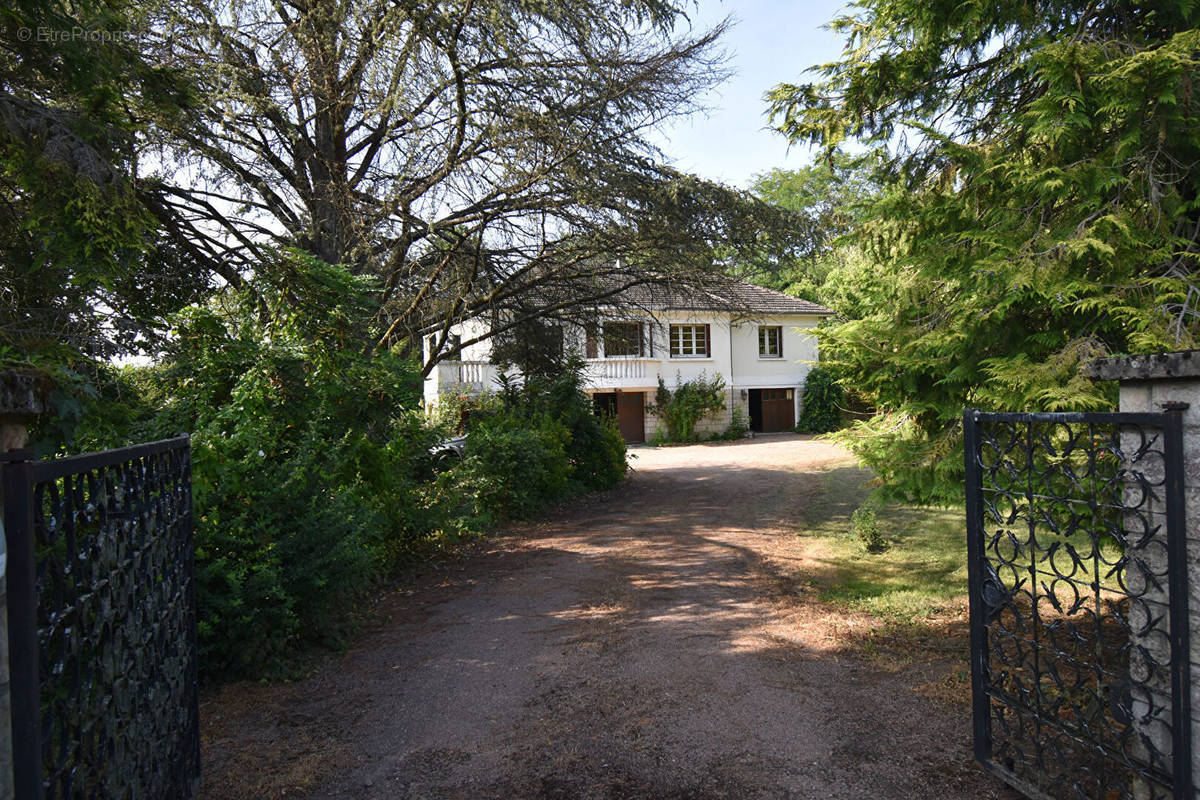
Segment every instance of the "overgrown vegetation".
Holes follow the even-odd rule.
[[[801,413],[795,429],[801,432],[824,433],[836,430],[841,426],[842,408],[844,393],[840,384],[831,369],[815,366],[806,376],[803,394]]]
[[[354,603],[378,579],[448,539],[475,534],[504,520],[529,516],[574,493],[616,485],[625,474],[625,447],[617,433],[592,415],[575,369],[548,385],[534,382],[490,398],[476,408],[464,462],[437,476],[429,448],[453,431],[453,425],[429,424],[419,406],[419,365],[393,352],[365,355],[362,346],[373,282],[296,251],[283,251],[259,278],[258,290],[231,289],[175,317],[171,343],[156,366],[126,369],[112,377],[77,431],[80,447],[95,448],[192,432],[201,663],[207,675],[266,675],[285,673],[299,648],[337,644],[354,627]]]
[[[689,381],[678,382],[674,390],[668,389],[660,376],[654,402],[647,410],[659,416],[666,426],[666,442],[691,442],[697,440],[696,425],[704,417],[724,410],[726,406],[725,393],[726,386],[723,377],[717,374],[710,378],[703,374]]]
[[[1195,270],[1200,241],[1200,172],[1200,98],[1193,88],[1200,76],[1200,8],[1189,4],[1050,2],[982,4],[928,3],[916,0],[865,0],[831,23],[850,42],[841,60],[817,69],[811,84],[778,86],[771,97],[775,124],[795,142],[816,145],[828,156],[849,140],[876,150],[883,168],[876,175],[880,190],[859,221],[848,263],[836,297],[820,297],[843,315],[842,321],[820,332],[822,355],[879,413],[842,433],[842,438],[880,477],[889,495],[921,502],[957,503],[962,497],[961,414],[963,407],[1044,411],[1112,408],[1116,392],[1079,376],[1078,365],[1107,352],[1148,352],[1195,347],[1199,316]]]
[[[581,390],[581,363],[573,361],[561,375],[550,379],[528,379],[519,387],[509,381],[499,395],[500,406],[489,413],[476,413],[468,435],[466,455],[461,464],[440,478],[439,486],[463,505],[457,512],[477,526],[529,517],[550,504],[584,491],[612,488],[623,479],[627,468],[625,444],[612,420],[601,420],[592,411],[590,398]]]
[[[907,625],[962,606],[967,594],[967,571],[965,525],[960,510],[947,510],[896,503],[881,504],[873,495],[871,472],[849,465],[825,473],[816,501],[805,507],[798,535],[812,541],[818,548],[810,551],[820,568],[811,578],[822,599],[877,615],[885,620]],[[885,552],[869,553],[857,533],[852,518],[863,506],[874,507],[877,535],[889,544]]]

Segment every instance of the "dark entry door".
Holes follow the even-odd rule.
[[[644,395],[640,392],[622,392],[617,394],[617,410],[618,428],[624,440],[628,443],[640,443],[645,441],[644,428]]]
[[[795,426],[793,389],[761,389],[761,408],[762,432],[777,432],[789,430]]]
[[[617,392],[593,393],[594,412],[599,416],[603,418],[615,418],[617,415]]]

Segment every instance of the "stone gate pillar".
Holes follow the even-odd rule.
[[[1200,350],[1099,359],[1088,364],[1084,372],[1095,380],[1114,380],[1119,382],[1119,411],[1132,413],[1161,412],[1177,404],[1187,404],[1183,414],[1183,434],[1185,523],[1187,543],[1188,603],[1189,619],[1192,726],[1192,772],[1194,785],[1200,784]]]
[[[16,371],[0,371],[0,453],[23,448],[27,442],[29,424],[46,411],[48,384],[45,376],[35,373]],[[5,571],[0,572],[0,800],[10,800],[14,797],[9,656],[8,651],[7,596]],[[4,498],[0,493],[0,535],[3,535],[3,520]],[[0,555],[0,562],[6,561],[7,542],[0,536],[4,548]]]

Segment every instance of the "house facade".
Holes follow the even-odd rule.
[[[735,283],[709,293],[639,298],[638,303],[600,310],[599,321],[587,326],[564,326],[563,348],[585,358],[585,389],[593,398],[598,411],[613,414],[627,443],[650,441],[660,429],[661,421],[650,411],[660,377],[669,389],[697,377],[720,375],[726,384],[726,410],[701,421],[697,433],[721,433],[729,427],[736,407],[753,430],[761,432],[789,431],[798,420],[805,377],[819,356],[813,330],[831,311],[816,304],[751,284]],[[496,388],[499,369],[490,363],[491,345],[487,340],[465,347],[457,360],[439,362],[424,383],[426,406],[436,403],[442,392],[456,392],[474,395]],[[485,322],[470,319],[452,331],[466,342],[486,333]]]

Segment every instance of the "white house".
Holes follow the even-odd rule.
[[[698,432],[721,432],[729,426],[734,408],[740,408],[753,431],[770,432],[792,429],[799,414],[804,379],[819,355],[812,329],[833,312],[819,305],[748,283],[733,281],[714,291],[679,293],[642,288],[637,298],[622,298],[619,308],[601,309],[599,322],[589,326],[569,326],[563,332],[563,346],[586,358],[586,391],[594,397],[597,408],[615,414],[624,439],[632,443],[652,439],[660,423],[646,408],[652,404],[660,376],[668,388],[699,376],[720,374],[727,386],[726,411],[699,424]],[[458,361],[439,361],[424,383],[426,406],[436,403],[439,394],[450,391],[477,394],[495,388],[498,369],[490,363],[490,339],[464,347]],[[469,341],[488,331],[483,320],[469,320],[451,330],[459,341]]]

